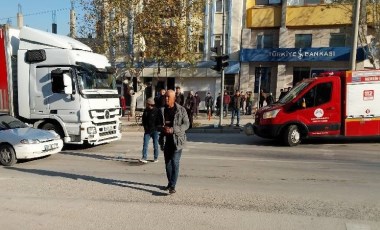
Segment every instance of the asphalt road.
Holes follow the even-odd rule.
[[[176,194],[170,195],[160,189],[166,185],[162,152],[157,163],[142,164],[137,161],[141,156],[142,132],[124,133],[122,141],[90,148],[70,146],[59,154],[41,159],[19,163],[12,167],[0,167],[0,213],[1,229],[180,229],[308,229],[355,230],[380,229],[380,139],[351,140],[339,139],[312,140],[292,148],[282,146],[275,142],[241,134],[190,133],[188,137],[189,141],[181,159],[181,170]],[[154,158],[150,149],[150,159]]]

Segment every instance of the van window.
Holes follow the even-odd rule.
[[[306,93],[303,98],[305,99],[307,109],[309,107],[311,107],[318,106],[328,102],[331,100],[332,84],[331,82],[325,82],[327,83],[322,83],[315,86]]]

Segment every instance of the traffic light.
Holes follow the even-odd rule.
[[[212,66],[211,69],[212,69],[219,72],[229,65],[228,61],[229,57],[228,55],[224,55],[220,56],[217,56],[213,57],[213,58],[216,63],[216,65]]]

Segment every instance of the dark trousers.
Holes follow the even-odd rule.
[[[168,181],[168,187],[176,188],[175,187],[178,179],[179,171],[179,165],[182,152],[182,149],[178,150],[175,149],[174,143],[167,142],[165,145],[164,150],[164,157],[165,161],[166,173]]]
[[[192,128],[193,120],[193,110],[186,109],[189,120],[189,124],[190,122],[189,128]]]

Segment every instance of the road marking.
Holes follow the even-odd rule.
[[[370,226],[368,225],[361,224],[351,223],[346,223],[346,229],[349,230],[370,230]]]

